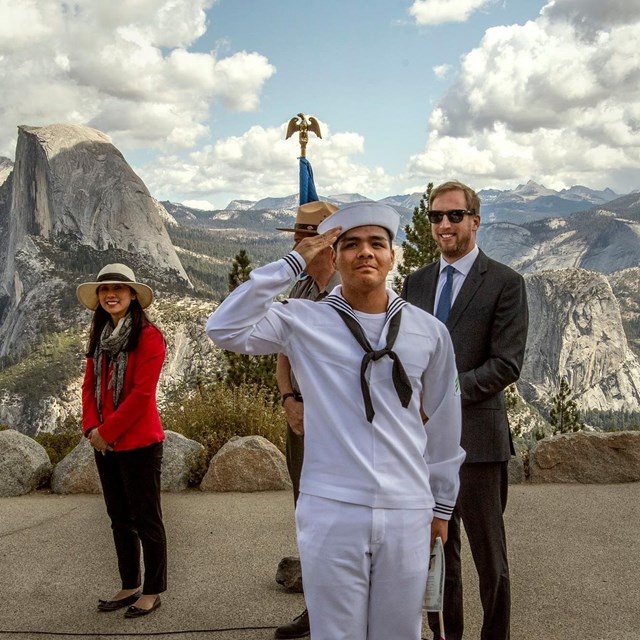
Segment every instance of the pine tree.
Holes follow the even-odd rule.
[[[228,386],[237,386],[243,384],[256,384],[276,391],[276,354],[261,356],[251,356],[224,350],[224,355],[227,362],[227,368],[224,380]],[[230,293],[248,279],[252,269],[251,262],[247,252],[243,249],[234,257],[231,270],[228,275],[228,289]]]
[[[232,264],[232,268],[228,276],[228,289],[230,293],[241,284],[247,280],[251,271],[252,271],[251,262],[246,250],[242,249],[234,258]]]
[[[517,404],[517,389],[514,383],[505,388],[504,391],[505,407],[508,412],[512,411],[516,408]]]
[[[406,239],[401,244],[403,254],[402,261],[398,266],[397,273],[394,278],[394,288],[400,292],[405,277],[413,271],[439,258],[440,250],[432,236],[431,229],[427,214],[431,192],[434,184],[430,182],[417,207],[414,208],[412,224],[404,226]]]
[[[572,398],[572,393],[566,378],[562,377],[557,395],[552,396],[552,404],[550,412],[550,423],[554,428],[557,433],[569,433],[579,431],[585,427],[578,415],[577,406],[576,402]]]

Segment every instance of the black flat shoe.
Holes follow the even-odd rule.
[[[144,616],[149,614],[159,607],[160,607],[161,603],[160,595],[158,595],[151,608],[147,609],[140,608],[135,606],[130,606],[127,610],[124,615],[125,618],[134,618]]]
[[[97,607],[98,611],[106,612],[115,611],[131,605],[138,600],[141,595],[141,591],[137,592],[124,598],[117,600],[99,600]]]

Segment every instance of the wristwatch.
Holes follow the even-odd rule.
[[[281,403],[283,407],[285,403],[288,398],[293,397],[296,401],[301,402],[302,402],[302,397],[299,393],[293,392],[288,392],[282,395]]]

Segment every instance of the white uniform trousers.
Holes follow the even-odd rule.
[[[304,590],[313,640],[421,640],[422,605],[428,570],[430,549],[430,530],[433,513],[431,509],[380,509],[301,494],[296,507],[296,523]]]

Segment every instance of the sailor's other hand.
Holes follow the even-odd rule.
[[[445,544],[448,538],[448,521],[435,517],[434,518],[431,527],[431,533],[430,548],[433,549],[435,542],[436,538],[439,537],[442,539],[442,543]]]

